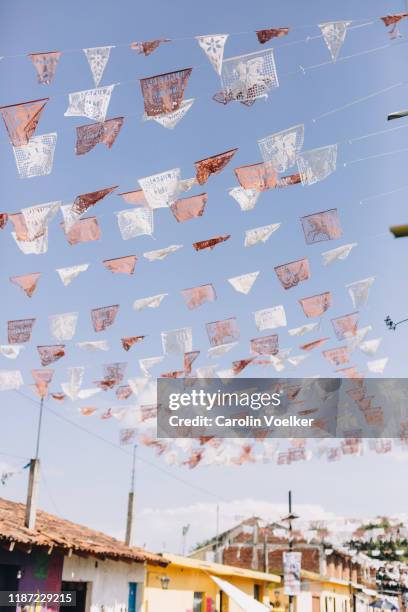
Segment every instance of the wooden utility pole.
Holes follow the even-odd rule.
[[[132,541],[133,532],[134,510],[135,477],[136,459],[136,453],[137,445],[134,445],[133,452],[132,468],[131,477],[131,485],[130,490],[128,496],[127,521],[126,526],[126,532],[125,541],[126,545],[130,546]]]
[[[44,401],[44,397],[41,397],[39,419],[37,431],[35,458],[30,460],[30,464],[29,479],[27,497],[25,519],[25,527],[31,530],[35,530],[36,516],[37,510],[39,489],[40,473],[40,464],[39,453]]]
[[[288,493],[288,503],[289,511],[288,515],[289,533],[289,550],[291,551],[293,550],[293,546],[292,523],[292,493],[290,490]],[[289,612],[294,612],[294,597],[293,595],[289,595]]]

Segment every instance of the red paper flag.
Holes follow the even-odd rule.
[[[48,346],[36,346],[41,360],[41,366],[47,366],[65,356],[65,345],[52,345]]]
[[[94,329],[95,332],[99,332],[114,324],[117,313],[119,309],[119,305],[113,305],[111,306],[102,307],[91,310],[91,317]]]
[[[131,347],[135,344],[143,341],[146,336],[134,336],[132,337],[126,337],[121,339],[122,344],[123,348],[125,351],[129,351]]]
[[[211,302],[216,300],[216,294],[214,288],[212,284],[208,284],[200,286],[183,290],[182,289],[181,293],[186,302],[186,304],[189,309],[193,309],[197,308],[206,302]]]
[[[303,309],[305,316],[309,318],[317,317],[321,316],[331,307],[332,303],[332,297],[330,292],[326,292],[324,293],[305,298],[298,300]]]
[[[322,338],[324,339],[319,339],[306,344],[300,346],[299,348],[302,350],[310,351],[324,344],[330,338]]]
[[[277,38],[285,36],[289,33],[289,27],[282,27],[280,28],[274,28],[268,29],[256,30],[257,37],[260,44],[264,44],[273,38]]]
[[[257,355],[277,355],[279,351],[278,334],[273,334],[265,337],[255,338],[250,340],[250,344],[251,352]]]
[[[132,204],[132,205],[148,207],[148,204],[145,198],[144,193],[142,189],[137,190],[128,192],[124,192],[119,194],[127,204]]]
[[[89,193],[80,195],[76,197],[72,206],[72,211],[78,214],[82,214],[86,212],[89,208],[93,206],[99,201],[115,190],[119,186],[117,185],[99,190]]]
[[[8,344],[17,344],[29,342],[30,340],[33,326],[36,320],[35,318],[30,319],[8,321]]]
[[[227,343],[233,342],[239,339],[240,333],[236,317],[233,317],[228,319],[207,323],[206,328],[211,346],[218,346]]]
[[[130,44],[131,48],[140,54],[144,54],[146,56],[150,55],[154,51],[163,43],[167,43],[172,41],[169,39],[156,39],[156,40],[140,42],[134,42]]]
[[[6,213],[0,213],[0,229],[4,229],[6,227],[8,219],[8,214]]]
[[[193,362],[197,359],[200,353],[200,351],[192,351],[184,354],[184,371],[185,375],[189,375],[191,373],[192,367]]]
[[[236,148],[201,160],[194,163],[196,170],[196,180],[201,185],[207,181],[211,174],[217,174],[221,172],[231,160],[239,148]]]
[[[54,370],[49,369],[47,370],[32,370],[31,373],[35,382],[35,387],[37,388],[38,394],[41,399],[45,398],[48,392],[48,387],[53,378]]]
[[[206,193],[203,193],[198,195],[178,200],[169,207],[178,222],[184,222],[194,218],[202,216],[204,213],[205,207],[208,197]]]
[[[55,75],[56,69],[62,52],[56,51],[52,52],[38,53],[30,53],[28,56],[32,61],[35,68],[37,72],[37,79],[39,84],[44,84],[49,85],[52,81]]]
[[[341,237],[342,233],[337,209],[331,209],[302,217],[301,221],[305,237],[306,243],[311,244],[324,241],[337,239]]]
[[[342,340],[348,336],[355,336],[357,332],[359,316],[359,312],[355,312],[331,320],[336,336],[338,340]]]
[[[31,297],[36,289],[41,273],[33,273],[29,274],[20,276],[10,277],[10,281],[14,284],[22,288],[28,297]]]
[[[212,249],[217,245],[228,240],[230,237],[230,235],[223,235],[225,236],[220,236],[202,241],[194,243],[193,244],[194,250],[198,251],[206,249]]]
[[[120,132],[124,122],[124,117],[116,117],[100,123],[95,123],[76,127],[77,138],[76,147],[75,149],[76,155],[82,155],[87,153],[93,149],[97,144],[101,143],[105,144],[108,149],[112,147],[116,139]]]
[[[11,142],[14,147],[26,145],[34,134],[40,119],[43,109],[50,98],[45,98],[8,106],[0,107],[0,111],[7,129]]]
[[[127,256],[108,260],[105,260],[102,262],[105,267],[113,273],[121,273],[131,275],[135,272],[134,271],[137,259],[136,255]]]
[[[189,68],[146,78],[140,80],[141,87],[146,115],[153,117],[159,115],[172,112],[179,109],[184,96],[184,92],[193,68]]]
[[[346,346],[342,346],[334,349],[329,349],[322,352],[323,355],[327,361],[331,364],[335,366],[339,366],[348,362],[350,357],[348,348]]]
[[[87,218],[80,219],[71,227],[69,231],[64,233],[69,244],[73,245],[90,241],[96,241],[100,239],[101,233],[96,217],[85,217]],[[60,226],[64,227],[63,222]]]
[[[308,280],[310,277],[309,263],[307,258],[299,260],[275,267],[274,269],[281,283],[285,290],[295,287],[301,282]]]
[[[265,191],[272,188],[275,188],[277,183],[277,174],[276,172],[270,163],[261,162],[256,164],[248,165],[237,168],[234,171],[241,186],[245,189],[253,189],[259,192]]]

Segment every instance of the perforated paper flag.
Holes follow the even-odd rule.
[[[325,179],[336,170],[337,156],[337,144],[335,144],[311,150],[298,154],[297,163],[303,185],[311,185]]]
[[[133,309],[137,311],[141,310],[147,307],[151,308],[155,308],[159,307],[164,298],[169,294],[165,293],[149,297],[136,300],[133,304]]]
[[[255,206],[260,194],[260,191],[253,189],[245,189],[242,187],[235,187],[229,191],[229,195],[234,198],[239,205],[242,211],[247,211],[252,210]]]
[[[346,340],[349,351],[352,352],[356,350],[360,345],[368,334],[368,333],[372,331],[372,327],[373,326],[369,325],[362,328],[358,328],[354,333],[354,329],[352,332],[345,332],[344,336]]]
[[[174,129],[177,125],[185,116],[192,106],[195,100],[193,99],[189,99],[181,102],[180,106],[178,109],[171,112],[157,115],[153,116],[149,116],[145,113],[143,116],[143,120],[153,120],[168,129]]]
[[[30,341],[33,327],[36,320],[34,317],[29,319],[16,320],[8,321],[7,325],[8,337],[8,344],[18,344],[25,343]]]
[[[12,105],[0,107],[0,112],[2,116],[13,147],[26,146],[32,137],[33,137],[41,116],[43,110],[49,99],[45,98]]]
[[[207,334],[212,347],[223,345],[239,340],[240,332],[236,317],[231,318],[208,323],[206,325]]]
[[[312,324],[308,324],[295,328],[293,328],[288,330],[288,334],[291,336],[301,336],[312,331],[317,328],[319,324],[317,323],[310,323]]]
[[[145,112],[147,116],[156,116],[175,111],[179,109],[184,97],[184,92],[193,68],[187,68],[182,70],[140,79],[141,88],[144,101]]]
[[[255,323],[258,330],[261,331],[269,329],[274,329],[280,327],[285,327],[287,324],[285,309],[283,305],[281,305],[259,310],[254,313]]]
[[[53,219],[60,207],[61,201],[49,202],[51,203],[42,204],[22,209],[21,213],[23,217],[27,231],[26,237],[28,241],[32,240],[44,234],[44,232],[51,220]]]
[[[359,349],[366,354],[370,356],[372,356],[377,352],[382,340],[382,338],[375,338],[377,339],[367,340],[363,342],[359,345]]]
[[[251,353],[258,355],[276,355],[279,351],[279,339],[277,334],[267,336],[258,338],[251,339],[250,342]]]
[[[201,241],[193,243],[193,246],[196,251],[199,251],[208,249],[212,250],[218,245],[230,239],[230,235],[225,235],[223,236],[219,236]]]
[[[81,264],[79,265],[56,269],[56,273],[57,272],[64,286],[68,286],[80,273],[85,272],[88,268],[90,264]]]
[[[323,37],[330,52],[333,61],[334,63],[337,59],[341,48],[345,39],[348,27],[353,22],[347,21],[337,21],[333,22],[328,22],[319,24]]]
[[[331,365],[338,366],[342,365],[348,362],[350,358],[350,354],[348,348],[344,346],[336,348],[324,350],[322,353],[324,357]]]
[[[228,279],[228,281],[233,287],[236,291],[242,293],[246,295],[250,292],[259,274],[259,271],[254,272],[234,277]]]
[[[135,50],[138,53],[147,56],[157,49],[162,43],[168,43],[172,41],[169,39],[156,39],[151,41],[135,42],[131,43],[131,49]]]
[[[207,352],[208,357],[213,358],[218,357],[224,355],[229,352],[238,345],[238,342],[230,342],[230,343],[218,345],[219,346],[210,347]]]
[[[233,99],[241,102],[254,101],[261,97],[267,97],[269,90],[280,85],[279,84],[273,52],[272,48],[252,53],[234,57],[223,60],[221,75],[222,88],[225,95]]]
[[[225,44],[228,38],[229,34],[217,34],[213,35],[196,36],[196,39],[203,50],[217,73],[221,75],[224,51]]]
[[[143,256],[151,262],[165,259],[169,255],[176,252],[182,248],[183,248],[183,245],[171,245],[171,246],[164,248],[156,250],[143,253]]]
[[[258,140],[258,144],[264,162],[270,163],[277,172],[284,172],[295,165],[297,156],[303,147],[304,137],[304,124],[299,124]]]
[[[24,348],[23,346],[15,345],[0,345],[0,354],[9,359],[16,359]]]
[[[119,305],[114,305],[110,306],[102,307],[91,310],[91,317],[95,333],[96,332],[100,332],[104,330],[108,327],[114,324],[119,309]]]
[[[186,289],[181,291],[181,294],[185,301],[188,308],[193,309],[197,308],[207,302],[213,302],[216,298],[216,294],[214,288],[212,284],[208,284]]]
[[[100,189],[96,191],[79,195],[75,199],[72,205],[72,211],[81,215],[85,213],[89,208],[93,206],[102,199],[113,192],[119,185],[115,185],[107,188]]]
[[[65,356],[65,345],[53,345],[49,346],[37,346],[37,350],[39,354],[41,361],[41,366],[47,366],[57,361]]]
[[[185,222],[194,218],[201,217],[204,213],[205,207],[208,197],[206,193],[203,193],[198,195],[185,198],[179,199],[170,206],[171,211],[178,222]]]
[[[70,340],[74,337],[78,318],[78,312],[67,313],[54,315],[49,315],[49,325],[51,334],[60,342]]]
[[[348,336],[355,336],[357,333],[359,317],[359,313],[355,312],[339,317],[335,318],[331,320],[336,336],[338,340],[343,340]]]
[[[75,150],[76,155],[82,155],[87,153],[93,149],[98,143],[104,143],[109,150],[112,147],[116,139],[119,134],[124,122],[124,117],[117,117],[105,121],[76,127],[77,138]]]
[[[89,64],[92,74],[96,88],[98,87],[102,78],[104,71],[109,60],[110,54],[111,49],[115,47],[109,46],[99,47],[83,49]]]
[[[300,299],[299,302],[303,309],[306,317],[320,317],[331,307],[332,303],[332,297],[330,292],[326,292],[324,293]]]
[[[259,242],[266,242],[271,236],[281,225],[281,223],[276,223],[269,225],[248,230],[246,230],[245,235],[245,239],[244,246],[247,247],[253,246]]]
[[[153,214],[152,210],[145,208],[139,207],[131,210],[124,210],[117,213],[118,223],[119,229],[123,240],[127,240],[142,235],[153,235]]]
[[[310,277],[310,273],[309,262],[307,258],[303,258],[303,259],[278,266],[274,268],[278,278],[285,290],[295,287],[301,282],[308,280]]]
[[[348,284],[346,286],[347,289],[353,304],[353,308],[360,308],[364,306],[367,302],[369,295],[370,288],[375,281],[375,277],[370,277],[365,279]]]
[[[256,30],[257,37],[260,44],[264,44],[273,38],[279,38],[284,36],[289,33],[289,27],[282,27],[280,28],[272,28],[268,29]]]
[[[262,163],[253,164],[239,167],[234,169],[238,181],[243,189],[248,190],[254,190],[260,192],[275,188],[277,185],[277,173],[270,162],[260,162]]]
[[[76,343],[76,346],[81,349],[85,350],[92,351],[92,352],[98,350],[108,351],[109,350],[109,346],[107,340],[102,340],[98,341],[88,341],[80,342]]]
[[[305,216],[301,218],[301,222],[307,244],[312,244],[323,241],[341,238],[342,232],[337,208],[324,211]]]
[[[81,366],[74,367],[68,368],[69,380],[66,382],[61,383],[61,387],[64,393],[73,401],[74,401],[78,398],[78,394],[82,384],[84,376],[85,371],[85,367]]]
[[[62,52],[56,51],[51,52],[39,53],[30,53],[28,56],[31,60],[37,72],[37,79],[39,84],[49,85],[53,81],[58,63]]]
[[[153,357],[149,358],[139,359],[138,363],[140,368],[145,376],[148,377],[150,376],[150,369],[151,369],[162,362],[164,358],[163,356]],[[129,383],[135,395],[138,395],[139,391],[135,390],[135,389],[132,385],[133,381],[129,378]]]
[[[323,261],[323,265],[328,265],[332,263],[337,260],[343,260],[347,258],[353,248],[357,246],[357,243],[350,243],[322,253],[321,254]]]
[[[162,208],[169,206],[176,201],[179,194],[179,187],[178,187],[181,176],[180,168],[174,168],[174,169],[140,179],[138,180],[139,184],[143,191],[146,201],[151,209]]]
[[[32,296],[37,286],[41,273],[33,273],[29,274],[20,276],[10,277],[10,281],[14,284],[20,287],[25,292],[28,297]]]
[[[179,329],[163,332],[161,334],[162,344],[164,353],[173,355],[192,351],[192,327],[187,327]]]
[[[386,357],[381,359],[367,362],[367,367],[370,372],[377,374],[382,374],[384,371],[390,358]]]
[[[105,120],[114,86],[113,84],[109,86],[76,92],[69,94],[69,106],[63,116],[83,116],[98,122],[104,122]]]
[[[127,256],[108,260],[105,260],[102,262],[105,267],[106,268],[113,273],[121,273],[131,275],[133,274],[135,269],[137,259],[138,258],[134,255]]]
[[[237,148],[231,150],[194,162],[194,165],[196,169],[196,180],[201,185],[207,182],[207,181],[211,175],[220,173],[228,164],[238,150]]]
[[[17,390],[21,387],[24,383],[20,370],[0,370],[0,391]]]
[[[87,217],[78,220],[71,228],[69,231],[65,231],[65,235],[68,242],[72,245],[99,240],[101,236],[101,232],[96,217]]]
[[[32,137],[27,145],[13,147],[14,155],[19,176],[22,179],[49,175],[52,171],[53,165],[54,155],[57,139],[57,133],[51,133]]]

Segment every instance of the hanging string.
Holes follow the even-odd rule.
[[[382,197],[394,194],[408,189],[408,185],[402,187],[386,192],[375,194],[366,198],[363,198],[360,202],[361,205],[368,201]]]
[[[356,24],[348,27],[348,30],[351,30],[375,24],[381,19],[378,17],[370,17],[370,18],[355,20],[341,20],[344,21],[348,21],[352,24]],[[171,42],[195,41],[199,35],[175,38],[169,38],[166,36],[158,37],[157,40],[161,39],[165,39]],[[0,60],[26,57],[30,55],[33,51],[30,52],[10,55],[1,55]],[[124,43],[103,45],[98,45],[98,47],[125,48],[130,48],[133,41],[128,43]],[[228,33],[228,37],[248,35],[256,35],[256,30],[248,30],[250,31],[234,32]],[[319,24],[309,24],[292,27],[291,26],[290,31],[294,31],[299,30],[319,27]],[[83,47],[79,48],[73,48],[64,50],[56,49],[56,50],[63,54],[66,54],[78,52],[82,52],[88,47]],[[308,37],[310,40],[323,37],[321,35],[320,36]],[[278,46],[284,46],[295,43],[284,43]]]
[[[353,164],[359,163],[363,161],[380,158],[405,152],[407,152],[408,151],[408,147],[406,148],[392,151],[374,155],[364,157],[349,161],[344,163],[344,167],[346,167]]]

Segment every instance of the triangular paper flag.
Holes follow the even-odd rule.
[[[190,109],[194,102],[194,99],[189,99],[183,101],[178,109],[174,111],[154,116],[149,116],[145,113],[143,116],[143,120],[153,120],[168,129],[174,129],[177,125],[184,117]]]
[[[203,49],[215,70],[219,75],[221,75],[224,50],[225,44],[228,38],[229,34],[218,34],[216,35],[211,35],[197,36],[196,38],[200,47]]]
[[[98,87],[109,59],[112,46],[107,46],[105,47],[99,47],[83,49],[86,56],[94,79],[95,87]]]
[[[34,273],[20,276],[10,277],[10,281],[14,284],[22,288],[28,297],[32,296],[37,286],[41,273]]]
[[[249,293],[259,274],[259,271],[235,277],[228,279],[228,281],[233,287],[236,291],[245,294]]]
[[[90,264],[82,264],[78,265],[64,268],[56,269],[57,274],[58,273],[61,280],[64,285],[65,286],[69,285],[79,274],[87,270]]]
[[[351,22],[347,21],[337,21],[333,22],[328,22],[319,24],[323,37],[330,52],[333,62],[337,60],[338,55],[346,37],[347,29]]]

